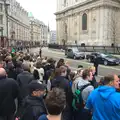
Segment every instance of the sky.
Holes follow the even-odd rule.
[[[43,21],[47,26],[49,22],[50,31],[51,30],[56,30],[56,22],[55,18],[56,19],[54,14],[56,11],[56,0],[17,0],[21,5],[23,8],[29,12],[33,12],[32,13],[35,18],[41,20],[39,21]]]

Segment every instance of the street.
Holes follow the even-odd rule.
[[[94,65],[91,63],[87,62],[87,60],[75,60],[67,58],[66,57],[63,52],[55,51],[52,50],[47,48],[43,48],[42,51],[43,49],[42,54],[44,56],[46,56],[50,58],[51,57],[55,59],[57,62],[60,58],[64,58],[67,62],[68,61],[69,64],[72,70],[76,70],[77,66],[79,65],[83,65],[84,68],[89,68],[87,67]],[[118,66],[109,66],[99,65],[99,68],[98,72],[99,70],[98,74],[99,73],[98,77],[102,77],[109,74],[115,74],[119,75],[120,73],[120,65]],[[32,53],[38,53],[39,51],[39,49],[38,48],[30,50]]]

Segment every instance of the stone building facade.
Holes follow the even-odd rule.
[[[23,8],[22,7],[16,0],[7,0],[8,5],[9,4],[8,8],[7,12],[8,10],[8,34],[9,44],[10,46],[14,45],[13,46],[17,44],[18,45],[23,45],[21,46],[29,44],[30,38],[30,34],[29,27],[30,29],[29,22],[28,12]]]
[[[57,43],[60,44],[77,44],[82,45],[80,44],[91,45],[98,45],[96,46],[105,45],[120,45],[120,18],[120,1],[118,0],[57,0],[57,12],[55,13],[56,17]]]
[[[32,41],[33,45],[38,44],[38,42],[41,44],[43,44],[47,42],[47,33],[48,35],[47,27],[42,21],[38,20],[33,17],[30,17],[30,40]]]

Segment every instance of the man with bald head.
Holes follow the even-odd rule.
[[[0,68],[0,118],[2,118],[4,120],[13,120],[13,118],[16,108],[14,100],[15,102],[15,100],[18,96],[19,92],[19,88],[16,82],[14,82],[16,81],[10,78],[7,78],[7,76],[6,72],[4,68]]]

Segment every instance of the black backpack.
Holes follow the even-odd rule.
[[[87,87],[92,84],[89,83],[87,84],[81,87],[83,88],[79,89],[78,87],[78,83],[77,85],[77,88],[74,93],[73,96],[72,106],[74,111],[82,110],[83,107],[84,109],[84,102],[82,96],[82,91]]]

